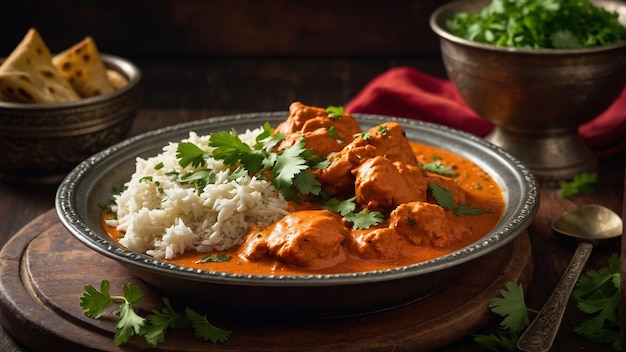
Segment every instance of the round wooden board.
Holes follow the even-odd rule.
[[[161,294],[143,283],[114,261],[97,254],[72,237],[60,223],[53,209],[23,227],[0,252],[0,321],[15,338],[27,347],[37,351],[100,350],[106,351],[139,350],[188,351],[319,351],[340,350],[344,351],[433,350],[463,338],[487,324],[494,317],[488,307],[489,301],[498,295],[508,281],[521,282],[527,287],[533,272],[530,242],[527,233],[522,234],[510,244],[477,261],[465,274],[442,291],[412,304],[382,312],[355,317],[338,319],[293,321],[243,319],[234,317],[212,316],[210,312],[204,312],[212,324],[234,331],[225,344],[214,344],[199,341],[190,330],[167,331],[165,342],[156,349],[147,345],[141,338],[134,338],[122,348],[114,345],[115,318],[109,309],[99,321],[85,317],[79,303],[86,283],[99,288],[100,280],[107,279],[111,284],[111,294],[121,294],[121,286],[132,282],[144,292],[144,299],[138,308],[142,315],[163,306]]]

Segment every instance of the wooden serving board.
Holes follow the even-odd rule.
[[[222,316],[212,316],[210,312],[204,312],[212,324],[234,331],[225,344],[214,344],[199,341],[191,331],[168,331],[164,343],[152,349],[139,337],[120,347],[114,345],[115,318],[109,311],[99,321],[85,317],[79,303],[85,285],[89,284],[99,287],[100,280],[107,279],[111,284],[111,294],[121,294],[122,285],[132,282],[145,292],[144,300],[138,308],[143,314],[163,307],[161,295],[136,278],[113,260],[97,254],[72,237],[60,223],[53,209],[34,220],[15,235],[0,253],[0,321],[11,335],[27,347],[37,351],[99,350],[106,351],[152,350],[173,351],[317,351],[434,350],[466,337],[487,324],[494,318],[488,307],[489,301],[498,296],[508,281],[521,282],[527,287],[533,271],[530,241],[526,233],[519,236],[515,241],[479,260],[465,274],[442,291],[415,303],[383,312],[348,318],[321,320],[286,321],[240,319]]]

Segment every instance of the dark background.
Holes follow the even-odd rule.
[[[93,37],[101,52],[129,58],[141,68],[144,74],[145,108],[208,109],[216,113],[286,110],[292,101],[299,100],[307,104],[324,106],[344,104],[375,76],[394,66],[409,65],[436,75],[443,75],[437,38],[428,25],[429,15],[446,0],[321,0],[317,1],[261,0],[208,0],[46,1],[24,0],[16,3],[17,12],[6,13],[0,24],[0,56],[7,56],[31,27],[37,28],[52,53],[62,51],[87,36]],[[247,79],[255,74],[254,83]]]

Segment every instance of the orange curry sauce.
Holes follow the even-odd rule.
[[[417,246],[409,243],[401,238],[402,245],[398,257],[392,260],[374,259],[363,259],[353,255],[347,249],[345,258],[340,262],[332,266],[321,269],[310,269],[291,266],[271,258],[264,258],[257,261],[249,261],[240,256],[240,248],[236,247],[228,251],[207,253],[188,252],[168,262],[199,269],[223,272],[264,275],[324,274],[339,273],[349,273],[384,269],[412,264],[436,258],[462,248],[476,241],[493,229],[501,217],[504,207],[504,202],[501,190],[495,181],[484,171],[472,162],[453,153],[434,147],[411,142],[411,147],[415,153],[419,162],[426,164],[436,160],[441,160],[442,164],[454,168],[458,175],[453,177],[454,181],[466,191],[466,203],[472,207],[484,209],[484,214],[472,216],[465,215],[461,216],[454,215],[453,211],[446,211],[446,217],[451,223],[464,225],[470,230],[468,234],[444,247],[434,248],[430,246]],[[229,262],[223,262],[197,263],[199,259],[208,255],[215,255],[222,253],[233,257]],[[123,234],[104,223],[104,227],[111,237],[116,240]]]

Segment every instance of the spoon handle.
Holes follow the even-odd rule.
[[[571,293],[592,251],[593,247],[591,243],[584,242],[579,244],[571,261],[561,279],[537,316],[519,339],[517,344],[517,348],[522,351],[533,352],[538,352],[549,351],[557,333],[560,324]]]

